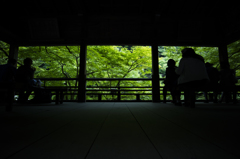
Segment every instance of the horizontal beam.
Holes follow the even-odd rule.
[[[130,80],[134,81],[147,80],[152,80],[152,78],[88,78],[85,80],[90,81],[105,81],[120,80]],[[78,78],[36,78],[41,80],[44,81],[54,81],[69,80],[78,80]],[[166,78],[159,78],[160,80],[164,80]]]
[[[228,41],[227,39],[227,45],[228,45],[237,41],[240,40],[240,31],[239,31],[237,32],[236,32],[228,36],[227,37]]]
[[[16,44],[20,41],[20,37],[19,37],[13,33],[1,26],[0,27],[0,40],[10,44]]]
[[[206,47],[215,47],[219,46],[219,43],[214,41],[215,42],[198,42],[188,41],[184,42],[174,41],[159,41],[153,42],[149,40],[141,41],[138,40],[140,39],[132,40],[125,40],[127,39],[118,40],[120,39],[116,40],[111,39],[109,40],[104,39],[100,39],[98,40],[94,40],[90,41],[89,39],[86,43],[88,45],[126,45],[145,46],[149,46],[153,45],[153,43],[157,44],[159,46],[187,46]],[[81,44],[83,42],[81,41],[22,41],[17,44],[20,46],[76,46]]]

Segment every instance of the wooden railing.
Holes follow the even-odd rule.
[[[96,96],[97,94],[97,101],[102,101],[102,97],[105,97],[105,99],[110,99],[106,97],[112,96],[112,100],[119,101],[123,101],[127,100],[121,97],[128,96],[134,96],[136,97],[130,100],[135,101],[152,101],[151,98],[147,100],[142,99],[141,96],[152,96],[152,88],[151,84],[142,86],[125,86],[120,84],[116,86],[111,86],[111,83],[110,86],[103,86],[101,87],[97,86],[87,87],[87,95]],[[150,81],[153,79],[147,78],[118,78],[110,79],[94,78],[90,78],[86,80],[89,81],[107,81],[111,82],[116,81],[114,82],[120,83],[123,81]]]
[[[86,92],[87,98],[88,96],[87,101],[126,101],[125,96],[135,96],[135,99],[130,100],[126,100],[129,101],[153,101],[151,100],[152,92],[152,88],[151,84],[142,86],[125,86],[121,84],[122,81],[150,81],[153,79],[149,78],[115,78],[111,79],[105,78],[88,78],[86,79],[87,83]],[[74,81],[79,80],[76,78],[40,78],[43,87],[52,86],[57,86],[55,85],[48,85],[47,82],[50,81],[63,81],[63,83],[67,83],[69,81]],[[75,86],[65,86],[69,88],[69,91],[64,93],[65,97],[67,95],[75,96],[75,100],[78,92],[78,88]],[[91,85],[87,84],[91,81],[102,82],[104,82],[102,81],[109,82],[109,86],[103,86]],[[161,96],[164,85],[160,85],[159,91]],[[115,81],[115,85],[117,84],[116,83],[121,83],[119,84],[120,85],[114,86],[110,83],[112,83]],[[64,100],[72,101],[73,99],[69,99],[65,98]],[[160,84],[164,79],[165,78],[160,78]],[[149,99],[142,99],[147,96],[148,96]],[[88,98],[90,97],[94,98],[92,99]],[[163,100],[163,98],[159,100]]]
[[[111,84],[107,86],[103,86],[89,85],[88,82],[91,81],[107,81],[111,82],[115,81],[119,82],[120,81],[150,81],[153,79],[149,78],[116,78],[112,79],[104,78],[88,78],[86,79],[87,83],[86,92],[87,98],[88,96],[87,101],[126,101],[125,99],[121,97],[130,96],[135,96],[135,99],[130,100],[126,100],[129,101],[152,101],[150,97],[150,99],[145,99],[142,97],[150,96],[152,96],[152,87],[151,85],[143,86],[122,86],[124,85],[112,86]],[[63,99],[66,101],[75,101],[77,100],[78,88],[75,86],[64,86],[63,84],[60,86],[68,87],[70,91],[64,93],[65,98]],[[79,79],[75,78],[41,78],[39,79],[43,82],[42,86],[46,87],[49,86],[57,86],[55,85],[48,85],[47,82],[50,81],[64,81],[62,82],[66,83],[69,81],[75,81],[75,82]],[[160,85],[159,89],[160,93],[160,101],[164,101],[163,92],[164,85],[162,81],[166,78],[161,78],[159,79]],[[167,92],[167,95],[170,95],[170,92]],[[67,98],[67,95],[72,97]],[[92,99],[88,98],[92,96]],[[167,99],[166,101],[171,101]],[[110,100],[110,96],[112,97]],[[104,99],[102,98],[105,97]]]

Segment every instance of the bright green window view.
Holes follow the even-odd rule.
[[[101,46],[95,45],[93,46],[87,46],[86,77],[91,78],[120,79],[124,78],[151,79],[152,71],[152,63],[151,46]],[[31,58],[33,61],[33,66],[37,69],[35,73],[35,78],[61,78],[70,79],[79,77],[80,63],[80,46],[30,46],[28,47],[23,46],[19,47],[18,62],[18,66],[22,65],[25,58]],[[121,96],[121,100],[134,100],[138,98],[142,100],[151,100],[151,91],[147,91],[147,87],[151,87],[151,80],[108,80],[90,81],[87,81],[87,87],[98,89],[106,87],[106,89],[112,89],[116,91],[117,87],[124,87]],[[180,46],[158,46],[159,70],[159,77],[164,78],[168,60],[173,58],[176,62],[176,67],[181,57],[181,50],[185,48]],[[212,63],[214,67],[220,70],[218,48],[216,47],[192,47],[196,53],[202,55],[206,62]],[[236,70],[236,76],[240,76],[240,40],[228,45],[229,62],[232,69]],[[47,86],[53,85],[58,86],[65,86],[78,87],[78,80],[64,80],[62,81],[47,81],[43,83]],[[9,44],[0,41],[0,64],[6,64],[9,53]],[[106,95],[102,95],[101,100],[108,100],[117,99],[119,95],[107,95],[107,91],[101,91],[100,93],[106,93]],[[96,91],[87,91],[92,94],[87,96],[88,100],[98,99]],[[160,86],[164,86],[162,80],[160,80]],[[135,95],[135,93],[142,94],[138,97]],[[139,87],[146,87],[146,91],[145,89]]]

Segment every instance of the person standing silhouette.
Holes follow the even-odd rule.
[[[169,59],[167,63],[168,67],[166,69],[166,78],[164,82],[165,83],[165,87],[169,90],[170,90],[173,102],[175,105],[179,105],[179,106],[181,105],[180,98],[180,92],[176,90],[177,84],[177,82],[179,75],[176,74],[175,70],[177,67],[175,65],[176,62],[172,59]]]
[[[195,107],[195,93],[192,88],[201,87],[205,85],[209,82],[209,78],[207,73],[203,57],[195,53],[195,51],[191,48],[186,48],[182,50],[182,58],[179,63],[179,67],[176,69],[176,73],[179,75],[178,82],[178,87],[183,87],[188,88],[184,93],[185,102],[185,106]]]
[[[236,76],[235,74],[235,70],[231,69],[230,70],[230,65],[226,62],[221,62],[220,65],[221,65],[220,76],[220,86],[224,88],[228,88],[232,87],[233,88],[237,82]],[[227,103],[231,101],[232,100],[230,91],[223,91],[221,95],[221,97],[219,101],[220,102],[221,102],[225,99],[226,104]],[[236,95],[236,91],[233,91],[233,95],[234,97],[235,99]],[[234,102],[235,102],[237,101],[234,99],[235,100]]]
[[[34,73],[36,70],[36,68],[33,68],[32,65],[33,61],[31,60],[33,59],[28,58],[24,59],[24,65],[20,66],[17,70],[16,77],[16,82],[21,83],[21,84],[26,91],[24,94],[25,91],[23,90],[22,89],[19,93],[19,97],[18,101],[21,103],[24,103],[28,101],[28,97],[29,97],[32,91],[32,87],[34,75]]]
[[[15,66],[17,62],[15,59],[11,58],[9,58],[7,64],[1,65],[0,66],[0,88],[5,89],[7,90],[7,94],[6,92],[0,92],[0,103],[5,103],[7,101],[13,102],[14,93],[13,89],[15,84],[15,80],[16,68]]]
[[[207,72],[207,73],[209,77],[210,83],[209,81],[208,86],[213,88],[217,88],[219,87],[219,83],[218,83],[220,79],[220,74],[217,68],[213,67],[213,64],[212,64],[208,62],[206,63],[205,64]],[[218,93],[217,91],[213,91],[213,102],[216,103],[217,103],[217,97]],[[207,92],[203,92],[205,97],[205,103],[208,103],[208,97]]]
[[[17,61],[14,59],[10,58],[10,60],[9,58],[7,63],[8,64],[0,65],[0,82],[13,82],[15,79],[16,70],[17,70],[15,66]]]

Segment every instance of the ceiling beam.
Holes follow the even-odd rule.
[[[0,27],[0,40],[10,44],[15,44],[19,42],[21,38],[16,35],[8,30],[1,26]]]
[[[240,40],[240,31],[238,31],[231,34],[232,35],[227,36],[227,45],[228,45],[239,40]]]
[[[160,46],[189,46],[208,47],[215,47],[219,46],[219,43],[207,42],[203,42],[183,41],[165,41],[165,40],[153,42],[151,39],[126,39],[101,39],[84,41],[84,39],[74,39],[65,41],[64,39],[55,39],[57,40],[42,41],[38,40],[40,41],[34,40],[36,41],[22,41],[17,44],[20,46],[74,46],[79,45],[84,42],[88,45],[127,45],[146,46],[154,45],[152,44],[154,43]]]

